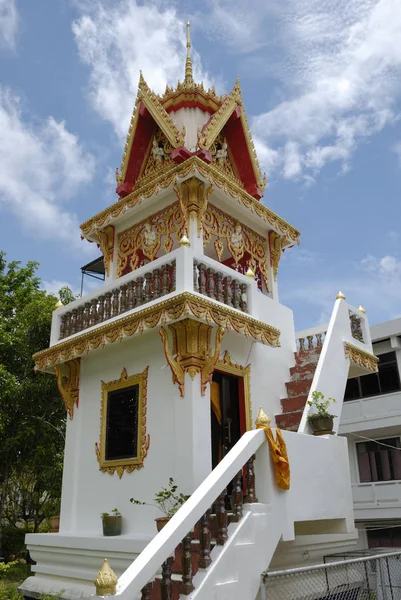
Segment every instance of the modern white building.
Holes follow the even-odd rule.
[[[378,373],[349,379],[346,388],[339,433],[347,437],[351,473],[355,520],[359,533],[358,548],[393,547],[401,547],[401,384],[400,380],[401,368],[401,318],[371,326],[371,334],[374,352],[379,358]]]

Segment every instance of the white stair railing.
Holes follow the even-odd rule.
[[[201,518],[207,512],[218,497],[260,447],[266,440],[264,430],[260,429],[246,432],[232,449],[194,492],[187,501],[147,546],[122,575],[119,580],[116,597],[122,600],[131,600],[140,598],[142,589],[153,580],[163,562],[169,558],[187,534],[191,531]]]

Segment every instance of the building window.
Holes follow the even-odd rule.
[[[96,445],[96,452],[101,471],[113,474],[116,470],[121,478],[124,471],[131,472],[142,467],[149,447],[149,438],[146,434],[147,373],[148,375],[148,368],[142,373],[128,377],[126,369],[124,368],[119,379],[102,384],[101,422],[100,443]]]
[[[386,548],[397,547],[397,548],[401,547],[401,527],[388,527],[388,528],[369,530],[367,531],[368,545],[369,548],[385,547]]]
[[[379,355],[378,372],[360,377],[353,378],[348,380],[345,392],[344,401],[348,401],[378,395],[385,394],[401,390],[400,379],[395,351]]]
[[[387,438],[389,439],[357,443],[356,445],[360,482],[369,482],[382,481],[401,480],[401,449],[400,438]]]

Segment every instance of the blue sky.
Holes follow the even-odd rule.
[[[9,260],[37,260],[40,264],[40,275],[47,290],[56,291],[65,283],[78,291],[80,283],[80,266],[98,255],[94,245],[80,240],[79,224],[116,200],[114,172],[120,162],[141,68],[149,85],[157,92],[183,78],[185,50],[185,21],[191,20],[196,80],[215,84],[219,93],[230,91],[238,74],[261,165],[269,176],[264,202],[301,231],[301,247],[286,251],[280,265],[279,278],[281,301],[294,309],[296,328],[302,329],[328,320],[338,288],[342,289],[351,303],[364,305],[372,324],[401,316],[401,122],[401,13],[399,0],[207,0],[201,2],[118,0],[0,0],[0,248],[6,251]]]

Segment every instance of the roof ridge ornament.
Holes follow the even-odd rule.
[[[187,40],[186,44],[187,52],[185,70],[185,77],[184,84],[193,84],[194,82],[193,77],[193,73],[191,53],[191,49],[190,26],[190,22],[188,21],[186,26],[187,30]]]

